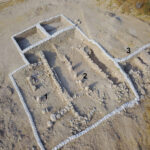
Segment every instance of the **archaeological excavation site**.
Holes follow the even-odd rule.
[[[149,58],[150,52],[148,49],[143,52],[149,45],[143,47],[123,58],[115,58],[108,53],[100,44],[93,40],[88,38],[80,29],[77,24],[75,24],[68,18],[63,15],[59,15],[46,20],[42,21],[12,36],[13,43],[14,43],[25,64],[12,72],[9,76],[18,95],[28,118],[33,131],[34,136],[38,145],[41,150],[56,150],[61,148],[68,143],[81,136],[100,125],[103,121],[120,112],[139,103],[140,99],[140,93],[144,94],[143,88],[138,86],[138,82],[144,82],[149,76],[148,72],[143,76],[143,80],[139,79],[142,77],[141,72],[137,69],[136,65],[143,67],[149,67],[142,61],[142,57],[146,58],[145,61],[150,64]],[[138,77],[134,80],[136,75]]]

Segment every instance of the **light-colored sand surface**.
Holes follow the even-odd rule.
[[[111,16],[110,12],[98,8],[95,1],[90,0],[86,1],[73,0],[75,1],[61,0],[52,1],[44,0],[46,1],[35,0],[31,1],[27,0],[28,1],[16,2],[13,6],[8,6],[0,10],[0,96],[0,149],[4,150],[15,149],[15,150],[30,149],[34,148],[39,149],[34,138],[28,121],[18,97],[11,84],[8,78],[8,74],[20,66],[24,64],[24,63],[10,37],[14,34],[21,31],[37,22],[58,14],[62,13],[77,23],[86,34],[90,37],[101,43],[106,50],[115,57],[120,58],[127,56],[126,48],[130,47],[132,52],[138,48],[150,42],[150,30],[149,25],[141,21],[131,17],[119,15]],[[131,149],[135,150],[140,149],[148,150],[150,141],[148,134],[149,134],[149,102],[144,99],[140,105],[128,110],[120,115],[115,116],[87,134],[83,136],[79,139],[66,145],[63,149],[75,150],[80,149],[85,150],[92,149],[96,150],[103,149],[109,150],[110,149],[118,150]],[[145,52],[143,52],[136,57],[122,64],[125,69],[130,75],[138,90],[143,99],[149,96],[150,83],[149,76],[150,67],[149,58],[149,49]],[[61,47],[57,50],[64,52],[70,47],[80,43],[80,41],[71,39],[69,43],[62,42]],[[67,53],[74,66],[83,58],[80,54]],[[86,72],[91,71],[87,69],[87,62],[83,61],[81,66],[76,70],[77,72],[86,68]],[[71,91],[77,92],[76,87],[71,85],[67,87]],[[106,65],[110,63],[102,56],[102,62]],[[91,73],[91,81],[87,84],[90,84],[95,81]],[[56,65],[62,67],[60,62],[56,59]],[[50,47],[45,45],[45,46],[52,54]],[[56,72],[59,74],[60,70],[56,68]],[[32,103],[29,102],[33,110],[37,108],[32,107]],[[43,127],[38,127],[42,133]],[[104,88],[98,85],[101,89],[105,92]],[[98,81],[103,79],[99,77],[97,76]],[[69,73],[64,71],[63,74],[66,75]],[[23,76],[19,76],[22,82]],[[110,97],[110,100],[117,97]],[[117,92],[117,89],[113,88],[113,90]],[[110,110],[114,108],[110,105]],[[112,69],[110,64],[108,68]],[[47,148],[50,147],[48,142]],[[120,76],[118,72],[116,76]],[[68,75],[69,82],[71,80]],[[118,79],[122,80],[122,76]],[[109,90],[106,85],[106,90]],[[37,122],[40,121],[37,117]],[[111,96],[111,89],[109,93]],[[72,57],[76,55],[78,57]],[[50,140],[47,136],[47,140]],[[96,120],[100,118],[95,118]],[[80,21],[76,20],[80,19]],[[55,142],[55,138],[53,145]]]

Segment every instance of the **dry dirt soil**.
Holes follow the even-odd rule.
[[[150,23],[150,1],[148,0],[109,0],[105,1],[101,0],[97,0],[98,3],[100,7],[104,7],[110,10],[115,12],[119,12],[125,14],[136,16],[138,18],[142,20]]]
[[[120,58],[127,56],[126,48],[130,47],[132,52],[147,43],[150,43],[150,25],[133,17],[110,12],[97,6],[97,2],[93,0],[31,0],[18,0],[8,1],[2,0],[0,3],[0,150],[37,150],[39,149],[34,138],[29,122],[17,95],[9,79],[8,74],[20,66],[22,66],[24,63],[11,39],[12,35],[23,30],[28,27],[42,20],[59,14],[63,14],[70,18],[74,22],[79,24],[80,28],[87,34],[89,38],[92,38],[101,43],[108,52],[115,57]],[[149,59],[150,55],[150,51],[148,48],[145,52],[140,54],[136,57],[122,64],[121,65],[130,76],[136,87],[141,97],[141,102],[140,104],[113,117],[104,122],[98,127],[76,140],[68,144],[61,149],[66,150],[150,150],[150,72],[150,63]]]

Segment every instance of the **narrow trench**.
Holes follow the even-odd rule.
[[[135,79],[133,74],[128,73],[131,71],[129,70],[138,71],[141,73],[141,78],[143,78],[143,74],[141,70],[140,71],[137,67],[133,67],[130,63],[125,63],[127,64],[121,65],[121,66],[126,73],[127,73],[131,80],[137,90],[139,95],[141,95],[141,94],[138,84]]]
[[[91,59],[92,59],[95,64],[97,64],[100,69],[102,69],[103,72],[108,75],[108,79],[110,79],[113,83],[114,84],[118,84],[118,78],[112,76],[108,70],[106,69],[108,69],[104,63],[100,62],[98,58],[97,58],[94,53],[90,48],[90,53],[87,53]]]
[[[65,88],[65,89],[69,94],[72,98],[73,94],[73,93],[69,85],[69,82],[65,76],[64,76],[60,67],[55,67],[54,69],[58,77],[62,84],[63,85],[59,85],[63,88]]]
[[[56,59],[57,56],[55,52],[48,51],[44,51],[44,54],[47,60],[50,67],[54,67],[53,68],[59,79],[62,83],[60,86],[63,90],[63,88],[70,94],[68,95],[73,96],[73,92],[71,90],[69,86],[69,83],[65,76],[63,74],[62,69],[61,71],[62,68],[58,66],[56,66],[56,61],[57,57]],[[25,55],[27,59],[31,64],[33,63],[37,63],[38,61],[38,56],[37,56],[34,54],[28,53],[30,54],[25,54]]]

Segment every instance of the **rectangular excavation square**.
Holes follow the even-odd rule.
[[[146,95],[149,95],[150,91],[150,66],[149,68],[150,64],[150,48],[148,48],[146,49],[133,57],[126,61],[121,63],[121,64],[125,71],[129,76],[134,84],[140,96],[142,96],[142,97]]]
[[[22,50],[23,50],[36,43],[45,38],[46,38],[46,34],[45,36],[38,28],[34,27],[31,27],[33,28],[27,30],[22,33],[15,36],[14,38],[16,42],[20,48]]]
[[[46,149],[51,149],[68,137],[79,133],[123,104],[135,98],[135,97],[128,83],[120,72],[120,71],[108,57],[95,45],[90,42],[75,28],[61,33],[54,37],[32,48],[24,54],[30,64],[13,75],[15,80],[34,119],[38,131]]]
[[[73,24],[70,24],[63,16],[59,16],[57,17],[56,17],[52,19],[42,22],[41,25],[47,32],[51,35],[58,31],[60,31],[60,30],[70,26]]]

